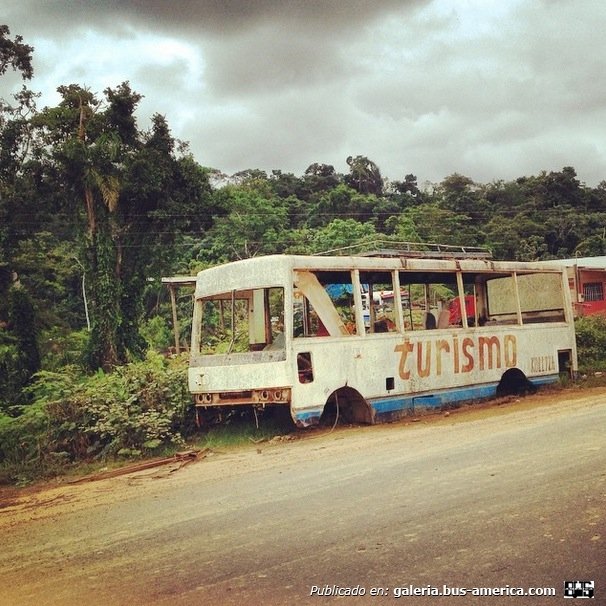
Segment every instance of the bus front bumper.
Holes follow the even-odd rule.
[[[257,389],[223,392],[200,392],[194,394],[194,399],[195,405],[204,407],[213,406],[265,405],[268,404],[279,404],[290,405],[291,399],[291,392],[290,388],[273,387],[264,389],[263,388]]]

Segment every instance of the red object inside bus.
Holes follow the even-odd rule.
[[[462,318],[460,302],[460,298],[458,297],[450,301],[449,310],[450,314],[449,319],[449,325],[462,325]],[[475,299],[473,295],[466,295],[465,298],[466,314],[467,318],[475,318]]]

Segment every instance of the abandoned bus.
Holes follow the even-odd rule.
[[[563,270],[536,264],[494,261],[480,256],[439,258],[407,257],[401,253],[387,251],[358,256],[300,256],[274,255],[237,261],[201,271],[196,277],[189,375],[189,385],[200,417],[247,405],[255,410],[286,406],[298,427],[317,424],[322,417],[338,414],[347,421],[372,423],[394,419],[422,408],[448,407],[456,402],[518,392],[556,381],[563,373],[573,374],[577,367],[574,327],[568,284]]]

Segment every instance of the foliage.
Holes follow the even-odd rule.
[[[218,192],[215,198],[220,212],[224,210],[215,220],[214,225],[209,231],[205,240],[207,244],[203,260],[222,262],[250,257],[260,254],[269,254],[283,250],[286,239],[288,209],[284,203],[271,192],[267,181],[254,179],[237,186],[229,186]]]
[[[103,100],[80,86],[73,85],[58,87],[63,99],[58,106],[39,113],[34,120],[37,148],[45,165],[55,171],[63,185],[63,212],[74,212],[74,223],[79,225],[76,236],[82,252],[80,260],[88,285],[91,325],[88,355],[90,367],[108,370],[133,358],[140,358],[145,350],[145,343],[139,332],[143,314],[143,297],[146,273],[160,271],[171,259],[170,250],[180,227],[199,229],[204,223],[196,213],[189,212],[194,204],[201,203],[209,193],[207,174],[186,156],[180,157],[165,119],[155,114],[150,132],[139,131],[134,113],[142,97],[125,82],[115,88],[106,88]]]
[[[45,474],[57,457],[48,450],[47,433],[48,419],[42,404],[34,404],[28,407],[23,414],[17,417],[10,416],[0,411],[0,484],[7,483],[24,483],[31,479]]]
[[[603,371],[606,370],[606,317],[599,315],[592,315],[578,318],[575,323],[577,347],[578,352],[579,368],[581,372]]]
[[[71,326],[78,327],[85,325],[85,307],[83,299],[83,284],[86,291],[86,278],[74,247],[73,241],[63,241],[50,231],[36,231],[32,236],[21,240],[16,246],[12,258],[12,263],[18,272],[19,280],[30,298],[36,311],[36,323],[42,329],[49,329],[56,326],[67,328]]]
[[[460,245],[462,241],[469,246],[483,245],[483,238],[478,227],[474,222],[471,217],[460,212],[456,212],[435,202],[410,207],[404,210],[395,221],[395,232],[407,240],[414,241],[418,239],[423,242],[432,242],[451,245]]]
[[[77,330],[75,331],[60,325],[56,325],[41,332],[40,345],[40,349],[42,357],[42,369],[52,372],[60,372],[62,368],[68,366],[77,367],[84,371],[85,365],[85,355],[90,334],[86,329]]]
[[[344,220],[352,219],[360,223],[371,223],[375,226],[382,226],[386,218],[400,211],[397,203],[386,198],[378,197],[374,194],[365,194],[357,192],[354,188],[344,184],[340,184],[334,188],[321,194],[307,221],[308,226],[312,227],[325,226],[336,218]]]
[[[193,432],[193,407],[186,388],[186,360],[182,358],[167,359],[151,353],[146,360],[123,366],[109,374],[99,371],[91,376],[84,376],[77,367],[65,367],[58,372],[42,371],[28,390],[35,402],[15,419],[0,415],[0,462],[15,469],[20,469],[34,463],[42,469],[56,469],[57,461],[70,462],[119,456],[130,457],[153,453],[168,445],[182,445],[186,436]]]
[[[22,387],[26,382],[27,376],[24,370],[24,364],[18,346],[17,339],[6,331],[0,329],[0,411],[9,407],[19,401]]]
[[[20,71],[24,79],[29,79],[33,76],[32,59],[33,47],[24,43],[22,36],[16,35],[13,41],[9,38],[11,29],[6,25],[0,25],[0,75],[3,75],[9,67],[16,71]]]
[[[156,315],[145,322],[142,327],[141,332],[150,348],[156,351],[166,351],[173,345],[173,334],[165,319],[161,315]]]
[[[37,333],[34,310],[28,293],[22,287],[15,285],[8,292],[8,321],[0,331],[0,410],[24,402],[22,389],[27,385],[31,378],[40,368],[40,355],[37,342]]]
[[[360,223],[351,218],[347,219],[336,218],[324,227],[316,230],[311,234],[310,247],[313,252],[325,252],[331,250],[338,249],[367,242],[371,243],[376,239],[377,235],[373,226],[371,223]]]
[[[379,167],[371,160],[364,156],[359,155],[355,157],[350,156],[345,160],[350,168],[350,172],[345,178],[345,183],[357,191],[362,194],[369,194],[382,195],[384,183]]]
[[[9,321],[8,326],[10,331],[15,337],[23,362],[23,368],[28,379],[40,369],[40,355],[37,342],[37,330],[34,310],[31,299],[27,291],[19,286],[15,286],[9,292],[9,312],[8,317]]]

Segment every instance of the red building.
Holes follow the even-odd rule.
[[[543,263],[551,265],[564,265],[567,269],[568,279],[575,316],[580,316],[598,314],[606,315],[606,256],[598,257],[585,257],[548,261]]]

